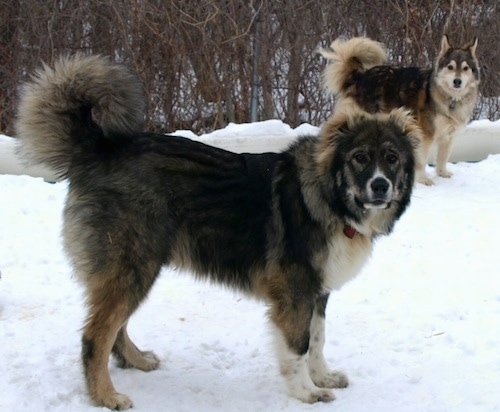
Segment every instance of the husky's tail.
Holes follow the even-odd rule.
[[[320,49],[320,53],[328,60],[328,64],[323,73],[323,86],[325,90],[336,95],[343,95],[346,91],[353,83],[353,77],[356,73],[365,71],[375,66],[383,64],[387,59],[384,45],[380,43],[365,37],[357,37],[347,40],[344,38],[338,38],[327,48]]]
[[[74,156],[83,155],[95,149],[98,138],[115,142],[107,147],[117,146],[116,140],[140,131],[144,120],[145,106],[140,82],[125,66],[112,63],[108,58],[101,56],[87,56],[77,54],[71,57],[61,57],[52,68],[45,65],[33,74],[32,81],[25,85],[22,91],[15,128],[19,141],[18,154],[30,164],[39,164],[49,167],[58,173],[59,177],[65,177]]]

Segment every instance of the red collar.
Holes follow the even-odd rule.
[[[355,235],[357,233],[356,229],[346,223],[344,226],[343,231],[344,235],[349,238],[352,239]]]

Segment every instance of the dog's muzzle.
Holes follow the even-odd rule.
[[[389,180],[382,176],[378,176],[370,181],[368,184],[367,190],[368,194],[367,199],[363,203],[363,207],[366,209],[384,209],[389,207],[392,199],[393,192],[393,188],[392,184]]]

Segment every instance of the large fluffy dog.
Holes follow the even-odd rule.
[[[442,39],[440,52],[432,69],[423,69],[412,67],[399,68],[383,65],[386,60],[386,53],[383,45],[368,38],[359,37],[348,40],[342,39],[335,40],[328,49],[323,49],[322,54],[330,63],[324,71],[324,84],[326,89],[336,94],[339,99],[338,105],[354,103],[370,112],[385,112],[404,106],[412,111],[424,135],[424,141],[417,162],[417,180],[426,184],[433,184],[432,180],[424,173],[432,142],[437,141],[436,174],[443,177],[450,177],[451,173],[447,169],[447,164],[451,151],[454,138],[470,119],[478,95],[479,71],[476,55],[477,39],[461,48],[452,47],[446,35]]]
[[[95,403],[120,410],[133,405],[127,396],[117,393],[108,373],[108,358],[112,352],[120,366],[153,371],[160,361],[153,353],[140,351],[131,341],[126,330],[128,319],[148,293],[163,265],[171,264],[190,269],[195,274],[265,299],[269,304],[280,369],[293,396],[306,402],[329,401],[335,398],[330,389],[348,386],[346,375],[328,368],[323,355],[325,310],[329,294],[357,274],[372,250],[374,238],[388,233],[409,204],[414,179],[415,150],[422,138],[412,117],[402,110],[380,115],[339,113],[323,137],[304,136],[283,153],[236,154],[179,137],[140,132],[144,108],[139,81],[123,67],[98,56],[61,58],[52,69],[44,66],[24,88],[17,125],[21,153],[30,161],[51,166],[70,181],[64,214],[63,243],[86,290],[89,315],[83,329],[82,358],[89,391]]]

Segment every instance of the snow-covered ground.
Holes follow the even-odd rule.
[[[449,167],[455,175],[450,179],[437,178],[435,187],[417,186],[409,209],[396,226],[394,233],[378,242],[372,258],[359,276],[340,291],[333,294],[327,312],[326,357],[332,366],[346,372],[352,382],[347,389],[336,390],[337,400],[331,404],[306,405],[288,397],[274,357],[264,305],[233,292],[195,281],[187,274],[165,269],[148,300],[133,318],[128,330],[141,348],[154,350],[162,361],[160,369],[149,373],[119,369],[111,362],[112,377],[117,388],[133,398],[136,411],[245,411],[426,412],[500,411],[500,154],[477,163],[457,163]],[[80,364],[80,330],[84,316],[81,291],[62,252],[60,234],[62,209],[67,186],[65,182],[50,185],[39,178],[0,174],[0,411],[96,411],[87,395]],[[242,145],[259,145],[266,151],[266,138],[243,141]],[[270,122],[259,125],[263,135],[269,132]],[[220,135],[236,133],[230,127]]]

